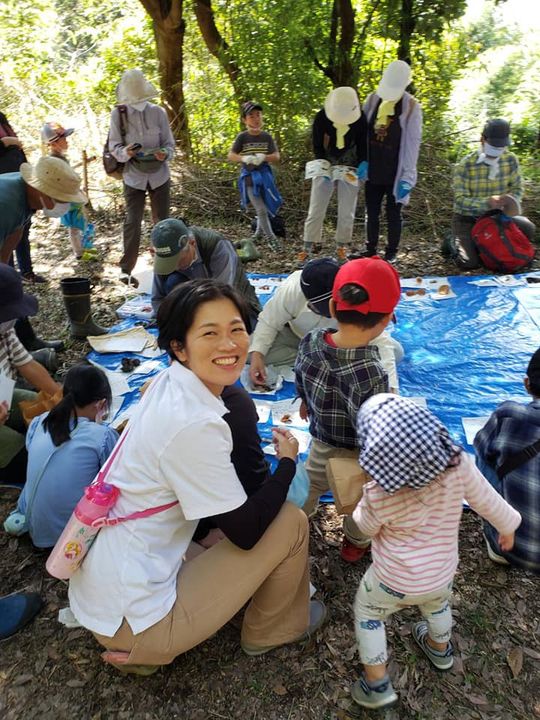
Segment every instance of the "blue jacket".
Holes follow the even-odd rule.
[[[269,213],[272,217],[277,213],[283,202],[282,198],[277,188],[272,170],[269,163],[265,162],[252,170],[248,170],[246,166],[242,165],[239,181],[239,186],[242,208],[246,209],[250,202],[248,196],[246,178],[251,176],[253,192],[256,197],[262,197]]]

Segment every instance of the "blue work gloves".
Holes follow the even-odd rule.
[[[363,181],[367,179],[368,171],[368,163],[367,161],[363,161],[358,165],[357,169],[356,174],[359,180]]]
[[[397,200],[398,202],[406,197],[411,191],[413,186],[409,183],[405,181],[400,180],[398,184],[397,193]]]

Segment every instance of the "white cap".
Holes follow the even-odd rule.
[[[411,76],[411,67],[405,62],[400,59],[389,64],[385,70],[382,77],[377,90],[377,94],[383,101],[396,101],[400,99],[410,82]]]

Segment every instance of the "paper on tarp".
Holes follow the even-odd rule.
[[[137,326],[129,329],[97,336],[88,336],[87,339],[92,348],[97,352],[102,353],[122,353],[129,352],[140,353],[146,349],[154,349],[156,346],[156,339],[142,327]]]

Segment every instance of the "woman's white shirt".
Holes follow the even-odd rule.
[[[111,514],[116,517],[179,500],[179,504],[161,513],[102,529],[79,571],[70,579],[69,596],[71,608],[78,621],[86,628],[109,637],[114,635],[125,618],[136,635],[166,616],[175,602],[177,577],[183,558],[199,519],[231,511],[244,503],[247,498],[230,459],[232,441],[229,425],[222,419],[227,410],[221,399],[214,396],[192,372],[176,361],[156,378],[142,400],[119,455],[114,461],[107,480],[121,489],[120,497]]]

